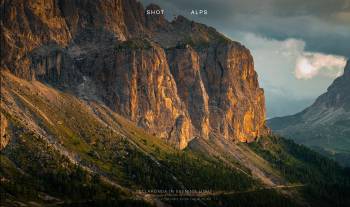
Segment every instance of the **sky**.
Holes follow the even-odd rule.
[[[293,114],[301,111],[313,103],[318,96],[325,92],[334,79],[342,74],[346,61],[350,56],[350,0],[140,0],[145,5],[155,3],[165,10],[166,17],[170,20],[176,15],[183,15],[192,20],[206,24],[213,27],[233,40],[243,43],[252,53],[256,70],[259,76],[260,86],[265,90],[267,113],[268,118]],[[191,9],[208,10],[207,15],[190,15]]]

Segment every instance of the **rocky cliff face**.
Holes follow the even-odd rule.
[[[257,77],[249,50],[243,46],[226,38],[214,29],[179,16],[173,22],[168,22],[162,15],[154,16],[145,15],[142,5],[134,0],[120,0],[104,1],[100,0],[82,1],[55,0],[47,1],[42,0],[16,1],[1,1],[1,11],[5,11],[1,23],[1,69],[7,69],[17,76],[27,79],[36,79],[64,90],[69,90],[83,98],[101,101],[112,109],[136,123],[150,132],[165,139],[172,144],[182,149],[195,137],[207,138],[223,137],[229,140],[252,141],[257,137],[268,133],[265,124],[265,110],[263,90],[259,88]],[[158,8],[155,4],[148,8]]]
[[[350,166],[350,155],[348,151],[349,147],[350,127],[350,64],[348,60],[343,75],[335,80],[332,85],[328,88],[327,92],[323,94],[317,99],[313,105],[298,114],[291,116],[276,118],[269,120],[269,125],[275,132],[291,138],[298,142],[314,148],[340,161],[342,164]]]

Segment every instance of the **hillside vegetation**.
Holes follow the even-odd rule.
[[[327,176],[332,167],[336,168],[331,177],[337,185],[344,177],[342,169],[332,162],[317,155],[304,148],[294,145],[294,151],[287,150],[283,153],[286,143],[269,138],[263,138],[255,144],[234,144],[237,148],[233,155],[247,154],[244,160],[224,155],[225,151],[217,150],[218,156],[207,156],[193,146],[182,151],[170,146],[162,140],[149,134],[110,110],[98,101],[85,101],[77,98],[68,91],[62,92],[35,81],[27,82],[2,70],[1,75],[1,114],[3,122],[7,123],[4,129],[6,141],[2,142],[0,175],[1,179],[1,206],[23,205],[33,206],[162,206],[166,203],[176,206],[239,206],[304,206],[307,198],[302,187],[287,189],[278,187],[276,183],[287,186],[306,182],[311,176],[316,179],[309,184],[318,183]],[[207,190],[206,194],[186,194],[172,195],[163,195],[146,191],[146,190]],[[255,175],[257,169],[275,179],[270,185]],[[347,202],[344,198],[349,191],[342,191],[337,197],[340,206]],[[308,154],[319,159],[314,165],[304,160]],[[292,161],[304,163],[295,170],[296,175],[285,170],[297,166]],[[313,171],[304,178],[300,177],[305,171],[315,168],[319,163],[322,167]],[[275,157],[279,157],[279,153],[288,158],[275,161]],[[264,151],[266,145],[271,147],[269,154]],[[323,195],[318,192],[312,191],[316,196]],[[212,147],[217,146],[213,143],[207,143]],[[331,193],[329,198],[335,198]],[[312,174],[318,172],[320,176]],[[344,181],[344,188],[348,187]],[[265,144],[270,142],[275,144]]]

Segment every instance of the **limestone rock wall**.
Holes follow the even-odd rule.
[[[0,6],[4,16],[1,20],[1,70],[5,69],[22,78],[39,80],[64,90],[68,90],[83,98],[100,101],[153,134],[163,138],[176,147],[185,148],[190,140],[197,136],[206,139],[221,136],[229,140],[246,142],[268,133],[265,123],[265,108],[263,91],[259,86],[252,57],[247,49],[239,43],[230,40],[212,28],[189,20],[180,16],[170,23],[162,16],[147,16],[141,4],[134,0],[30,0],[26,1],[14,0],[2,0]],[[160,9],[155,5],[151,5],[147,8]]]

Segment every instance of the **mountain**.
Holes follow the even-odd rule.
[[[2,119],[1,160],[0,174],[1,178],[1,185],[0,189],[2,206],[166,206],[230,206],[308,206],[308,202],[316,206],[332,206],[335,201],[341,206],[349,204],[350,182],[347,172],[333,162],[307,149],[277,137],[264,137],[250,144],[228,141],[222,137],[208,140],[199,138],[193,139],[185,150],[180,150],[171,146],[162,139],[151,135],[105,105],[99,102],[81,99],[68,92],[63,92],[38,81],[28,81],[19,78],[7,71],[1,71],[1,115]],[[151,192],[155,190],[206,190],[201,194],[181,193],[175,195],[157,192]]]
[[[343,165],[350,166],[350,83],[350,64],[348,60],[343,75],[335,80],[328,89],[327,92],[322,95],[309,107],[303,111],[295,115],[291,116],[276,118],[269,120],[268,124],[275,132],[287,137],[291,138],[297,142],[310,147],[337,160]]]
[[[73,91],[83,97],[99,100],[115,111],[131,120],[147,130],[181,149],[185,148],[190,140],[195,137],[207,138],[212,135],[223,136],[228,139],[236,139],[240,141],[251,141],[267,132],[265,125],[265,110],[263,90],[259,87],[252,57],[248,49],[236,42],[231,41],[212,28],[188,20],[180,16],[170,23],[162,15],[154,16],[146,15],[142,5],[135,1],[118,0],[112,1],[31,1],[25,2],[21,1],[4,1],[2,5],[4,12],[2,32],[2,56],[2,65],[16,75],[27,80],[39,80],[54,85],[59,88]],[[160,9],[155,5],[150,5],[147,9]]]
[[[11,0],[3,0],[0,5],[1,12],[1,153],[0,180],[1,206],[238,206],[335,206],[347,206],[350,202],[350,179],[349,172],[332,161],[299,145],[279,137],[272,136],[265,124],[264,94],[258,83],[252,57],[248,49],[239,43],[230,40],[214,29],[179,16],[170,22],[161,15],[148,16],[140,3],[134,0]],[[146,9],[160,9],[157,5],[150,4]]]

